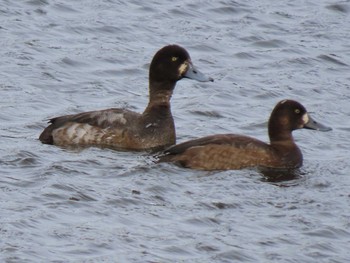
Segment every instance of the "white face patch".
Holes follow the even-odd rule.
[[[180,76],[184,75],[187,70],[189,66],[187,61],[186,61],[180,65],[179,70],[179,74]]]
[[[303,124],[305,124],[309,122],[309,117],[307,113],[306,113],[302,116]]]

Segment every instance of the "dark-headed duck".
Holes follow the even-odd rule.
[[[187,51],[183,48],[177,45],[170,45],[162,48],[155,55],[151,63],[149,73],[149,101],[148,105],[142,114],[123,109],[118,109],[114,108],[58,117],[51,119],[50,124],[41,134],[39,138],[42,143],[63,146],[92,146],[109,147],[124,150],[132,150],[137,151],[141,150],[162,149],[168,146],[175,144],[176,138],[175,127],[170,105],[170,100],[177,81],[183,78],[188,78],[203,82],[214,80],[207,77],[195,68]]]
[[[303,158],[300,150],[293,140],[292,131],[298,129],[304,128],[322,131],[332,130],[313,120],[301,104],[292,100],[283,100],[277,104],[271,114],[268,124],[268,131],[270,140],[270,144],[261,141],[251,137],[241,135],[229,134],[214,135],[188,141],[171,147],[165,150],[163,154],[159,156],[161,162],[174,162],[179,164],[184,167],[201,170],[231,170],[252,167],[275,168],[287,169],[292,168],[297,168],[302,166]]]

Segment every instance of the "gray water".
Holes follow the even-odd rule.
[[[77,0],[73,1],[25,0],[0,0],[0,262],[350,262],[350,163],[349,159],[350,99],[350,2],[325,0],[271,1],[267,0],[207,1],[194,0],[160,1]],[[154,164],[148,155],[94,148],[72,150],[41,144],[37,139],[49,118],[66,114],[122,106],[142,113],[148,101],[148,66],[155,52],[165,44],[178,43],[188,50],[196,67],[215,79],[215,83],[200,83],[189,80],[178,81],[171,103],[177,129],[178,142],[201,136],[218,133],[236,133],[249,135],[267,141],[266,123],[272,109],[278,101],[289,98],[301,101],[315,119],[333,128],[329,133],[306,130],[295,131],[294,136],[304,155],[304,165],[298,172],[274,178],[255,170],[212,172],[192,171],[168,164]]]

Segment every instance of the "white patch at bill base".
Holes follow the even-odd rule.
[[[303,123],[305,124],[309,122],[309,117],[307,113],[305,113],[302,117]]]
[[[179,68],[179,75],[181,76],[187,71],[188,67],[188,63],[187,61],[183,63],[182,63]]]

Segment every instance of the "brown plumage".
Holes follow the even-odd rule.
[[[145,110],[142,114],[123,109],[108,109],[58,117],[50,120],[50,124],[41,134],[39,138],[42,143],[64,146],[95,146],[108,147],[125,150],[143,150],[160,149],[175,144],[176,138],[175,127],[170,105],[170,100],[177,81],[183,78],[189,78],[201,81],[214,81],[210,78],[207,78],[193,66],[191,59],[186,50],[179,46],[175,45],[169,45],[159,50],[155,55],[150,65],[149,78],[149,103]]]
[[[302,166],[303,159],[301,151],[295,143],[292,134],[293,130],[304,128],[326,131],[331,129],[320,124],[314,121],[309,115],[306,110],[300,103],[290,100],[283,100],[277,104],[271,114],[269,121],[268,128],[270,140],[270,144],[261,141],[247,136],[230,134],[213,135],[185,142],[171,147],[164,151],[164,154],[159,157],[161,162],[175,162],[185,167],[200,170],[221,170],[240,169],[250,167],[289,168],[297,168]]]

